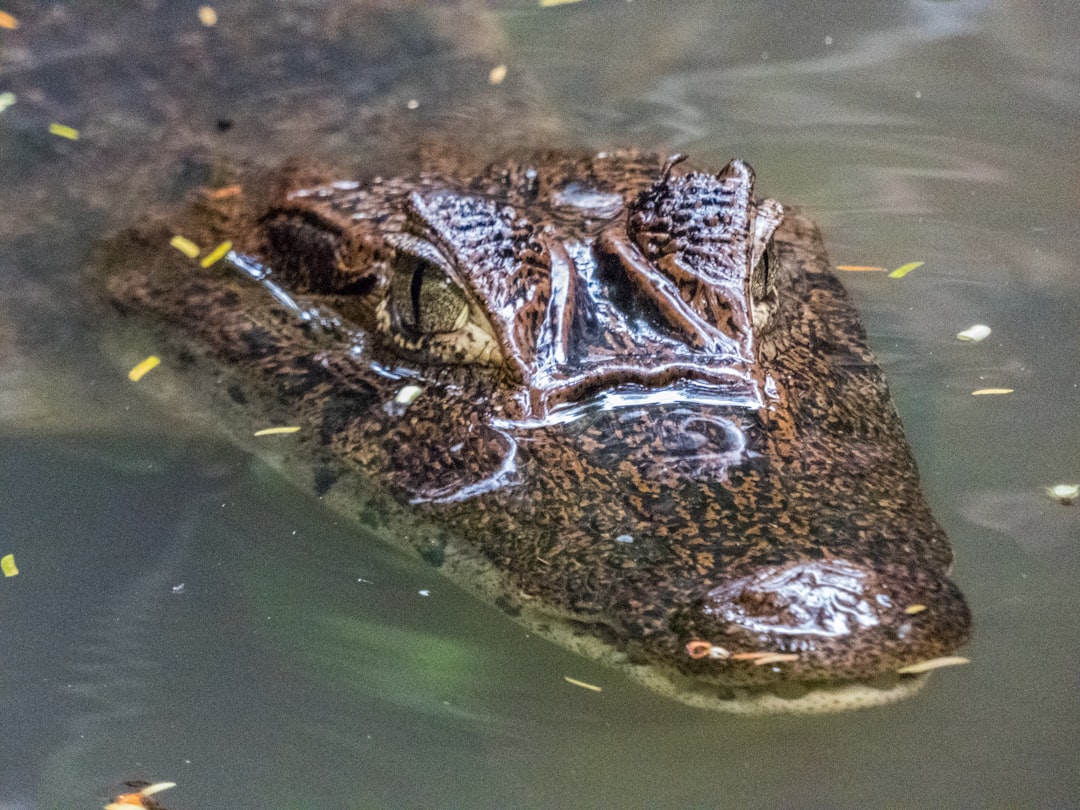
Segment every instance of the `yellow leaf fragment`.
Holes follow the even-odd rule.
[[[50,134],[72,140],[78,140],[80,136],[78,130],[72,127],[54,122],[49,124],[49,130]]]
[[[1002,395],[1014,393],[1014,389],[1008,388],[986,388],[984,389],[979,389],[972,391],[972,396],[995,395]]]
[[[913,604],[904,609],[904,613],[909,615],[913,615],[921,612],[926,610],[928,608],[922,604]]]
[[[798,654],[789,654],[764,651],[757,652],[747,652],[731,654],[730,659],[736,661],[748,661],[757,666],[775,663],[794,661],[799,659]]]
[[[139,793],[144,796],[148,796],[176,787],[176,783],[170,782],[162,782],[149,785],[141,789]]]
[[[568,683],[595,692],[601,692],[602,688],[598,686],[575,679],[569,676],[564,676],[564,680]]]
[[[936,658],[899,668],[897,671],[900,674],[916,674],[943,667],[959,665],[970,663],[969,659],[959,656],[945,656]]]
[[[499,85],[505,80],[507,73],[507,66],[504,64],[499,64],[492,68],[489,73],[489,83],[493,85]]]
[[[232,241],[225,241],[204,257],[200,263],[203,268],[208,268],[217,262],[222,258],[227,255],[232,248]]]
[[[17,28],[19,24],[17,19],[8,12],[0,11],[0,28],[3,28],[13,30]]]
[[[209,27],[215,26],[219,18],[216,11],[212,6],[203,5],[198,10],[198,17],[200,21],[204,26]]]
[[[5,91],[0,93],[0,113],[16,103],[17,99],[16,95],[13,92]]]
[[[837,265],[836,269],[840,271],[853,272],[883,272],[886,268],[878,266],[848,265]]]
[[[776,663],[790,662],[799,660],[798,654],[790,654],[776,653],[761,656],[753,660],[754,666],[759,666]]]
[[[552,7],[579,2],[582,0],[539,0],[539,6],[543,8]]]
[[[19,571],[15,563],[13,554],[8,554],[0,558],[0,569],[5,577],[12,577],[17,575]]]
[[[151,355],[133,367],[127,374],[130,381],[137,382],[150,371],[160,364],[160,358],[155,355]]]
[[[300,426],[282,426],[278,427],[274,427],[257,430],[253,435],[257,437],[271,435],[293,434],[297,432],[301,429]]]
[[[206,192],[206,196],[210,199],[216,200],[225,199],[238,195],[242,192],[242,188],[238,183],[210,190]]]
[[[185,237],[178,235],[174,235],[170,240],[169,244],[189,258],[194,259],[198,257],[201,250],[198,245]]]
[[[910,262],[895,269],[888,274],[888,278],[897,279],[902,278],[912,271],[924,265],[926,263],[922,261],[917,261],[915,262]]]

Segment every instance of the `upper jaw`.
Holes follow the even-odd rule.
[[[765,566],[708,590],[683,618],[688,645],[699,640],[723,651],[712,656],[711,664],[720,669],[752,662],[752,653],[777,653],[786,658],[777,664],[777,676],[790,680],[846,680],[865,679],[952,652],[968,640],[971,616],[957,588],[940,573],[898,564],[875,566],[837,558]]]

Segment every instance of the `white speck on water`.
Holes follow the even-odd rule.
[[[956,334],[956,338],[961,341],[968,342],[977,342],[981,341],[990,335],[992,330],[989,326],[982,324],[976,324]]]
[[[615,542],[619,543],[630,544],[634,543],[634,538],[628,534],[621,534],[615,538]]]
[[[1076,484],[1059,484],[1046,488],[1046,492],[1051,497],[1059,500],[1066,504],[1070,504],[1080,496],[1080,485]]]

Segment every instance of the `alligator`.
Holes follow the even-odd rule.
[[[330,172],[295,166],[220,179],[181,214],[141,224],[111,246],[104,284],[112,308],[131,321],[154,323],[175,342],[175,363],[229,374],[230,407],[290,418],[316,457],[333,459],[311,478],[322,493],[356,480],[390,509],[416,517],[424,531],[390,532],[454,579],[549,639],[616,666],[654,689],[695,706],[742,712],[815,712],[889,702],[915,691],[924,676],[905,673],[953,653],[969,639],[971,618],[963,597],[948,577],[953,552],[920,491],[917,468],[883,378],[853,307],[830,267],[816,225],[794,209],[754,195],[754,172],[738,159],[716,172],[692,170],[683,158],[617,150],[590,155],[551,153],[464,170],[443,159],[410,176],[342,181]],[[196,262],[168,245],[177,232],[224,256]]]

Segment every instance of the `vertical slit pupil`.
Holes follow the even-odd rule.
[[[413,274],[410,291],[413,319],[413,323],[416,328],[419,328],[421,321],[420,322],[421,291],[424,275],[424,262],[418,261]]]

